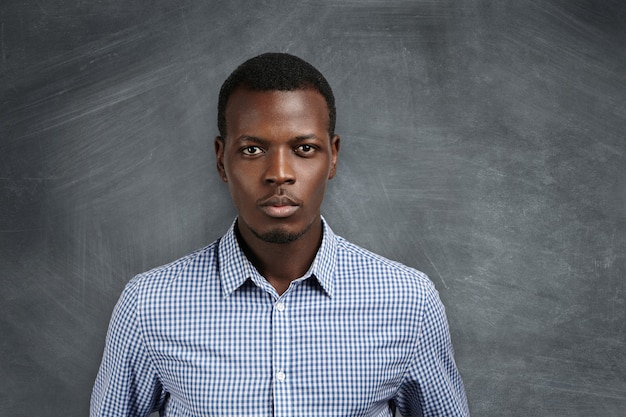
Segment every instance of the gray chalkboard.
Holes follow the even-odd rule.
[[[358,244],[429,273],[447,308],[458,365],[464,378],[472,412],[476,416],[625,416],[626,402],[626,9],[623,1],[558,0],[482,1],[181,1],[1,1],[0,10],[0,416],[85,416],[109,318],[122,287],[134,274],[172,260],[221,236],[235,215],[226,188],[216,175],[212,141],[216,133],[216,96],[222,80],[242,61],[264,51],[285,51],[304,57],[326,74],[337,95],[338,127],[343,140],[338,175],[330,184],[323,212],[336,232]]]

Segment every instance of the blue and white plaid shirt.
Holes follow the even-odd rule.
[[[463,385],[455,364],[444,308],[431,281],[422,273],[364,250],[335,235],[325,222],[321,247],[307,274],[292,283],[281,297],[257,271],[242,252],[232,226],[222,239],[175,262],[137,276],[127,285],[112,315],[103,359],[92,394],[91,416],[146,416],[156,409],[168,417],[191,416],[283,416],[287,417],[392,416],[394,404],[403,416],[469,416]]]

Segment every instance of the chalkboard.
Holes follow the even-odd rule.
[[[447,309],[457,362],[465,383],[471,411],[478,416],[624,416],[626,408],[626,10],[624,1],[557,0],[483,1],[187,1],[177,0],[78,2],[54,1],[3,1],[0,10],[0,412],[4,416],[86,416],[109,317],[123,287],[134,274],[168,262],[213,241],[227,229],[235,214],[226,187],[217,177],[212,140],[217,133],[215,112],[219,85],[243,60],[266,51],[287,51],[314,63],[326,76],[335,90],[342,146],[337,177],[330,183],[323,211],[334,231],[355,243],[426,272],[434,282]]]

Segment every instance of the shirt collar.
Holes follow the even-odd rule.
[[[259,273],[245,255],[237,240],[235,231],[236,219],[225,235],[220,239],[218,251],[219,272],[224,299],[229,296],[249,279]],[[334,273],[337,253],[337,237],[322,216],[323,232],[322,242],[315,258],[307,274],[315,278],[329,297],[333,296],[334,280]]]

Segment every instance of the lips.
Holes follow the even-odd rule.
[[[260,201],[259,206],[263,212],[264,212],[269,216],[275,218],[285,218],[291,216],[299,209],[300,205],[299,203],[290,197],[286,196],[275,196],[275,195]]]

